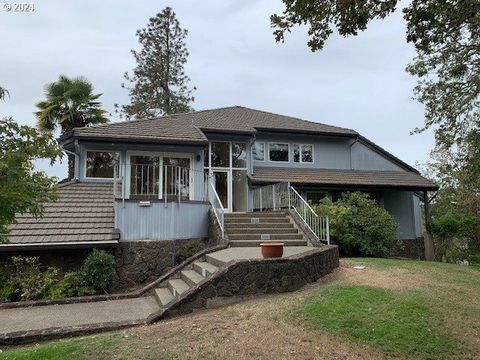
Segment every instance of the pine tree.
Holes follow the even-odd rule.
[[[184,69],[188,56],[185,40],[188,33],[187,29],[182,29],[176,15],[170,7],[166,7],[162,12],[151,18],[146,28],[137,31],[137,37],[142,47],[140,51],[131,50],[137,63],[132,75],[125,73],[124,77],[131,86],[122,84],[129,92],[131,104],[122,106],[121,112],[127,119],[138,118],[150,118],[193,110],[189,104],[195,100],[191,93],[195,88],[189,88],[190,78],[185,74]]]

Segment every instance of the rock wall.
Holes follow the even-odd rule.
[[[339,256],[338,247],[333,245],[314,248],[309,252],[286,258],[272,259],[238,260],[233,262],[213,275],[209,281],[196,285],[183,294],[178,303],[171,307],[163,316],[187,313],[199,308],[209,307],[213,304],[218,305],[224,302],[231,302],[232,297],[242,297],[259,294],[294,291],[309,283],[314,282],[332,271],[339,266]]]
[[[128,290],[144,283],[149,282],[154,280],[181,262],[182,258],[185,259],[209,246],[209,239],[195,238],[193,239],[155,240],[120,241],[115,253],[115,273],[112,287],[112,291],[117,291]]]

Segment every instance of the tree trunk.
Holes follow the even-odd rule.
[[[75,157],[71,155],[68,155],[68,180],[70,181],[74,179],[75,175]]]

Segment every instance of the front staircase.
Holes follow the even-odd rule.
[[[207,254],[204,258],[194,262],[178,273],[177,275],[166,281],[163,287],[155,288],[155,296],[157,301],[161,308],[167,308],[169,304],[180,297],[185,292],[219,270],[219,267],[209,262],[210,258]]]
[[[249,247],[258,246],[262,243],[277,242],[282,242],[286,246],[307,246],[307,242],[298,230],[285,211],[272,211],[270,212],[230,213],[225,215],[224,221],[226,234],[230,242],[230,247]]]

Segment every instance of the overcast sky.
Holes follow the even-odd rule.
[[[97,92],[103,93],[101,99],[107,111],[113,111],[113,104],[129,102],[125,90],[120,87],[124,72],[132,69],[135,64],[130,50],[138,47],[135,31],[146,26],[149,18],[168,6],[173,8],[182,26],[188,30],[187,46],[190,53],[186,70],[196,88],[194,108],[198,110],[233,105],[240,105],[329,124],[352,128],[413,166],[416,161],[425,162],[434,143],[432,132],[419,135],[410,135],[410,131],[423,124],[423,107],[412,99],[415,82],[403,69],[415,54],[413,47],[405,42],[405,24],[399,11],[388,19],[372,23],[367,31],[354,38],[331,37],[323,51],[312,54],[307,46],[306,29],[299,29],[288,36],[284,44],[274,42],[269,18],[271,14],[281,12],[283,8],[282,0],[163,1],[141,0],[129,1],[107,0],[97,1],[33,0],[35,9],[30,13],[6,12],[0,7],[0,47],[1,51],[0,85],[10,90],[10,99],[0,105],[0,116],[9,116],[23,124],[35,125],[34,111],[36,102],[43,99],[43,88],[46,83],[56,80],[61,73],[70,76],[85,76],[93,83]],[[39,167],[61,178],[66,177],[66,167],[63,163],[50,168],[44,162]],[[9,1],[0,0],[0,6]],[[112,121],[120,121],[113,116]]]

